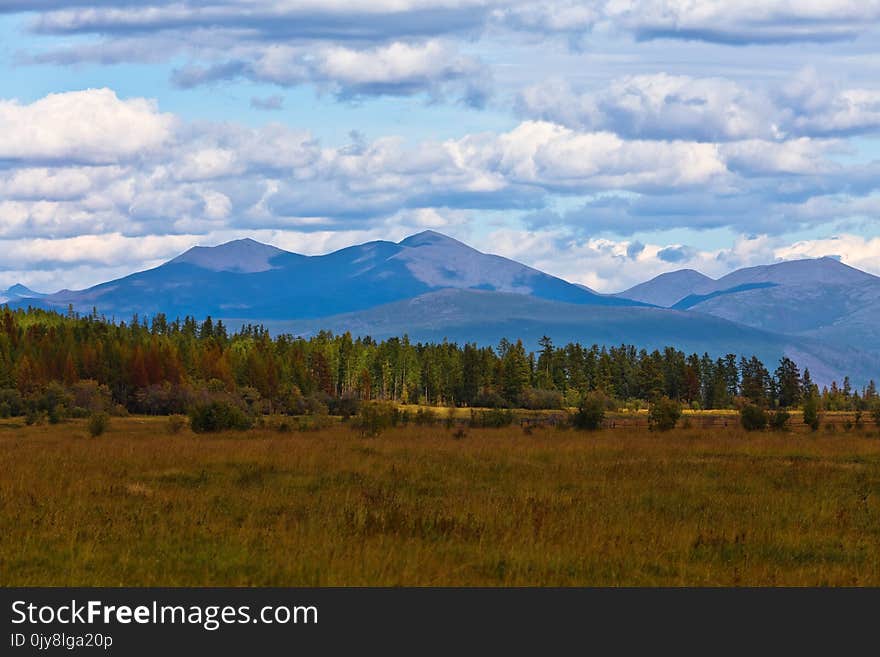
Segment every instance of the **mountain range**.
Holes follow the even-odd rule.
[[[880,377],[880,278],[828,258],[792,261],[738,270],[716,280],[692,270],[671,271],[616,295],[605,295],[496,255],[485,254],[440,233],[428,230],[398,242],[374,241],[318,256],[304,256],[245,238],[214,247],[195,247],[158,267],[82,290],[64,290],[44,296],[18,284],[0,294],[0,302],[15,307],[34,306],[90,312],[93,308],[108,317],[125,321],[135,314],[221,318],[231,327],[260,322],[272,331],[308,335],[323,329],[379,338],[408,334],[412,340],[449,340],[496,344],[503,336],[535,347],[540,336],[548,335],[558,343],[576,341],[586,344],[631,344],[650,349],[671,345],[689,352],[755,354],[770,364],[785,354],[809,369],[817,383],[841,379],[847,373],[857,383]]]

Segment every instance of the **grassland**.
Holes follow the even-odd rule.
[[[0,585],[880,585],[880,436],[876,427],[830,434],[743,433],[735,426],[681,429],[662,435],[625,427],[588,434],[550,428],[469,430],[460,440],[443,427],[405,427],[365,440],[342,425],[307,433],[263,430],[207,436],[167,433],[163,418],[115,418],[107,434],[90,439],[82,422],[35,426],[0,420]]]

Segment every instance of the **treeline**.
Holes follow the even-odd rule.
[[[543,337],[538,351],[530,354],[520,342],[501,341],[496,347],[449,343],[412,343],[406,336],[382,341],[323,332],[308,339],[282,335],[272,338],[264,327],[249,325],[232,334],[220,321],[173,320],[159,314],[149,321],[136,318],[127,323],[112,323],[94,313],[85,317],[36,309],[14,310],[0,309],[0,414],[20,414],[38,407],[49,413],[60,408],[73,413],[99,409],[155,414],[186,413],[196,402],[224,398],[252,413],[306,414],[320,412],[342,415],[351,414],[360,400],[377,400],[452,406],[549,409],[578,406],[586,394],[598,391],[619,406],[639,406],[664,396],[693,408],[712,409],[740,407],[747,402],[767,408],[794,408],[810,397],[825,410],[856,410],[868,408],[878,400],[874,381],[859,391],[846,380],[820,391],[792,360],[784,358],[771,370],[755,357],[688,355],[673,348],[650,352],[627,345],[609,348],[572,343],[560,347]]]

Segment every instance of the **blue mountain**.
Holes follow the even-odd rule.
[[[264,323],[271,331],[308,335],[323,329],[377,337],[407,334],[413,339],[469,341],[493,345],[502,337],[521,338],[532,348],[543,334],[560,343],[635,344],[649,349],[671,345],[687,351],[757,355],[771,364],[783,354],[810,368],[814,380],[823,384],[850,374],[855,384],[880,377],[880,279],[827,258],[782,263],[739,270],[717,280],[689,270],[663,275],[618,295],[603,295],[503,257],[483,253],[435,231],[426,231],[397,242],[373,241],[315,257],[297,254],[247,239],[210,247],[195,247],[159,267],[78,291],[65,290],[44,296],[17,285],[0,301],[14,307],[35,306],[91,312],[92,308],[111,319],[126,320],[135,314],[222,318],[232,329],[245,323]]]
[[[519,294],[542,299],[597,306],[643,306],[640,302],[596,293],[500,256],[484,254],[452,238],[428,230],[398,242],[374,241],[318,256],[304,256],[246,239],[211,247],[195,247],[159,267],[78,291],[65,290],[39,299],[42,306],[64,308],[71,306],[84,313],[96,308],[99,313],[119,319],[154,314],[234,317],[256,321],[282,319],[315,318],[356,311],[442,289],[471,289]]]

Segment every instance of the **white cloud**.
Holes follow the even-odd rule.
[[[820,76],[813,70],[805,69],[795,74],[779,89],[748,87],[729,79],[716,77],[702,78],[662,73],[627,76],[613,80],[599,90],[575,91],[565,80],[554,78],[526,88],[518,97],[518,111],[525,116],[548,120],[580,130],[607,130],[628,138],[660,139],[684,139],[711,142],[750,140],[781,141],[799,136],[820,137],[850,134],[868,134],[880,131],[880,89],[850,88]]]
[[[122,162],[144,155],[161,147],[170,138],[174,121],[171,115],[159,113],[155,102],[140,98],[120,100],[111,89],[91,89],[83,91],[51,94],[30,104],[22,104],[15,100],[0,100],[0,159],[40,162],[74,162],[96,164],[110,164]]]
[[[748,138],[776,138],[779,134],[774,107],[768,98],[745,89],[737,83],[723,78],[693,78],[688,76],[660,74],[628,76],[613,81],[606,87],[593,93],[576,93],[565,80],[553,79],[528,88],[520,95],[520,108],[523,113],[585,130],[608,130],[627,137],[654,139],[690,139],[702,141],[724,141]]]
[[[809,257],[814,258],[827,256],[840,258],[842,262],[880,276],[880,237],[867,238],[849,234],[842,234],[830,238],[807,240],[800,241],[790,245],[780,247],[775,250],[776,257],[787,260]]]
[[[566,236],[576,253],[608,268],[631,246],[628,242],[583,242],[582,236],[600,232],[626,234],[629,221],[634,229],[695,225],[781,233],[801,225],[815,225],[853,216],[876,217],[870,170],[851,170],[828,159],[840,145],[836,140],[800,138],[783,141],[753,139],[720,143],[678,140],[629,139],[606,131],[583,131],[545,121],[525,121],[508,131],[467,134],[459,138],[413,144],[393,135],[341,148],[323,147],[311,134],[274,123],[254,128],[228,123],[187,123],[159,111],[153,102],[121,100],[107,90],[59,94],[26,106],[3,100],[2,105],[23,113],[34,106],[32,131],[44,126],[49,135],[15,147],[21,158],[0,172],[0,239],[19,251],[14,267],[47,260],[46,246],[79,237],[95,238],[52,258],[69,265],[113,266],[123,240],[146,238],[177,242],[180,236],[235,234],[295,235],[301,245],[313,236],[317,245],[343,244],[346,235],[397,236],[428,226],[458,231],[482,211],[542,210],[547,198],[562,195],[593,199],[569,217],[544,212],[544,221],[527,221],[536,234]],[[98,138],[77,128],[67,134],[55,126],[76,123],[84,96],[112,109]],[[639,267],[669,266],[658,254],[664,247],[663,257],[702,263],[689,245],[646,245],[639,255]],[[854,171],[860,176],[861,196],[830,193]],[[771,194],[802,177],[809,191],[780,200]],[[76,153],[119,165],[73,165],[60,155]],[[130,136],[131,102],[137,111],[131,120],[144,120],[149,138]],[[596,268],[596,281],[575,277],[594,288],[616,279]],[[130,249],[133,269],[153,256]],[[51,150],[57,159],[33,164]],[[745,261],[746,242],[734,253]]]

